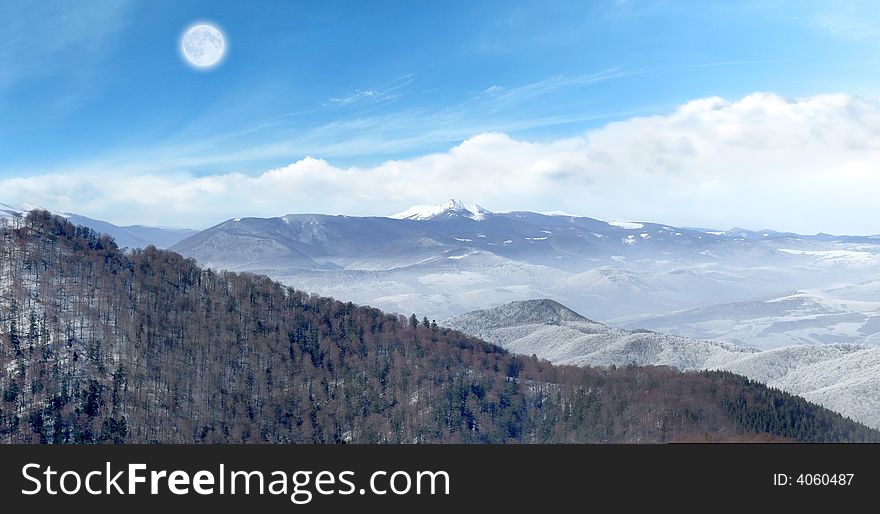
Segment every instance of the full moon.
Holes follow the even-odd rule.
[[[219,63],[225,54],[226,46],[222,32],[215,26],[207,24],[198,24],[189,28],[181,39],[180,47],[182,55],[189,63],[198,68],[205,69],[210,68]]]

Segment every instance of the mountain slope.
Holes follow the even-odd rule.
[[[142,248],[151,245],[161,248],[167,248],[188,237],[198,232],[194,230],[174,228],[146,226],[142,225],[118,226],[105,221],[92,219],[78,214],[58,213],[52,213],[65,218],[75,225],[87,226],[99,233],[107,234],[113,238],[119,246],[131,248]],[[0,203],[0,222],[23,218],[31,210],[39,208],[29,204],[17,206]]]
[[[794,257],[747,241],[650,223],[607,222],[586,217],[554,216],[525,212],[494,213],[475,205],[469,207],[455,199],[436,206],[416,206],[390,217],[359,217],[310,214],[292,214],[277,218],[238,218],[221,223],[175,245],[173,249],[207,264],[221,263],[232,270],[256,264],[268,268],[292,268],[315,269],[328,265],[348,269],[388,270],[456,250],[465,249],[492,253],[503,258],[564,269],[588,269],[600,264],[613,264],[627,259],[636,260],[648,254],[664,254],[666,259],[686,258],[710,262],[718,256],[739,261],[773,256],[778,259],[793,261]],[[277,252],[257,258],[245,251],[237,257],[221,249],[238,243],[231,234],[277,248]],[[413,247],[412,258],[401,264],[399,253]],[[305,255],[317,262],[301,261],[299,255]]]
[[[17,228],[2,228],[0,251],[0,439],[5,442],[599,442],[658,442],[703,437],[743,440],[761,433],[804,441],[880,441],[880,434],[800,399],[728,373],[681,373],[664,366],[613,370],[553,366],[545,361],[515,356],[498,347],[433,324],[294,291],[264,277],[206,270],[174,253],[151,248],[121,253],[112,240],[45,213],[34,212]]]
[[[430,205],[420,205],[411,207],[404,211],[388,217],[395,219],[422,220],[420,221],[442,218],[452,218],[461,217],[476,220],[481,220],[485,219],[486,215],[492,213],[476,204],[468,205],[454,199],[450,199],[436,206]]]
[[[442,325],[479,337],[516,353],[532,355],[561,364],[580,365],[666,365],[688,370],[695,369],[712,369],[753,352],[752,350],[714,341],[702,341],[645,331],[631,331],[614,328],[589,320],[553,300],[519,301],[491,309],[476,311],[447,319]]]
[[[593,322],[550,300],[534,300],[508,304],[496,308],[472,312],[449,319],[443,325],[481,338],[517,353],[545,358],[555,363],[581,365],[668,365],[684,370],[716,369],[730,371],[801,396],[874,427],[880,427],[880,346],[834,344],[824,345],[795,345],[763,351],[712,340],[700,340],[642,330],[624,330]],[[555,314],[560,311],[566,313],[564,319]]]
[[[140,225],[118,226],[108,222],[92,219],[78,214],[72,214],[65,216],[72,224],[87,226],[100,233],[106,234],[114,238],[117,244],[122,247],[135,248],[142,248],[151,245],[161,248],[167,248],[188,237],[198,232],[190,229],[159,227]]]

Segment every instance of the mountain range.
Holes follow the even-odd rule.
[[[135,248],[141,248],[151,245],[161,248],[167,248],[197,232],[196,230],[180,228],[158,227],[139,225],[119,226],[105,221],[93,219],[82,215],[49,211],[56,215],[62,216],[76,225],[89,227],[97,232],[109,235],[122,247]],[[29,211],[40,207],[27,203],[16,206],[0,203],[0,220],[9,220],[15,217],[24,217]]]
[[[664,366],[608,368],[557,366],[544,360],[512,354],[500,347],[413,316],[406,317],[298,291],[262,276],[206,269],[176,253],[151,247],[125,251],[109,238],[43,211],[33,211],[21,220],[0,227],[0,441],[10,443],[494,443],[730,441],[880,442],[879,432],[798,397],[727,372],[683,372]],[[543,310],[527,312],[528,322],[542,319]]]
[[[762,351],[729,343],[669,335],[646,330],[627,330],[611,327],[591,320],[554,301],[545,299],[518,302],[456,316],[441,324],[493,343],[515,353],[536,356],[558,364],[571,364],[581,366],[669,365],[682,370],[724,370],[733,372],[798,395],[876,428],[880,428],[880,346],[849,344],[805,344],[785,346]]]
[[[289,285],[402,313],[427,313],[438,319],[517,300],[548,296],[605,321],[637,316],[657,315],[724,302],[742,302],[855,279],[880,262],[880,238],[868,236],[801,235],[768,231],[690,229],[649,222],[606,221],[585,217],[520,211],[499,213],[451,199],[437,206],[417,206],[387,217],[361,217],[314,214],[293,214],[272,218],[234,218],[195,234],[170,247],[211,267],[266,274]]]
[[[455,199],[436,206],[417,206],[389,217],[359,217],[312,214],[292,214],[276,218],[235,218],[203,231],[174,245],[174,249],[208,264],[237,269],[243,268],[316,270],[331,269],[360,270],[387,270],[423,264],[437,258],[467,259],[471,254],[484,253],[505,259],[562,270],[579,270],[630,261],[638,262],[661,254],[665,259],[711,262],[720,255],[736,262],[766,261],[775,250],[743,239],[650,223],[603,221],[590,218],[522,212],[494,213],[475,205],[469,207]],[[222,251],[236,244],[241,251],[231,254]],[[795,260],[788,254],[778,252],[777,258]]]
[[[402,313],[422,313],[438,319],[530,298],[552,298],[606,323],[623,328],[649,328],[689,337],[720,340],[764,349],[802,343],[869,343],[880,337],[876,301],[869,283],[880,268],[880,239],[876,236],[805,235],[768,230],[682,228],[658,223],[604,220],[556,213],[493,212],[478,205],[449,200],[438,205],[420,205],[386,217],[362,217],[313,214],[293,214],[272,218],[234,218],[202,231],[139,226],[120,226],[74,214],[61,214],[73,222],[113,236],[122,247],[164,246],[213,268],[261,273],[301,289]],[[29,206],[0,205],[0,217],[21,216]],[[864,291],[852,300],[853,288]]]

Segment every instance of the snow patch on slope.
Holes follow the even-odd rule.
[[[608,225],[629,230],[635,230],[644,228],[644,224],[640,223],[624,221],[616,220],[606,222]]]

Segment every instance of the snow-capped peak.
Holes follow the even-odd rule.
[[[419,220],[428,220],[440,218],[459,217],[463,217],[475,220],[482,220],[491,212],[476,204],[466,204],[454,199],[450,199],[438,205],[417,205],[399,213],[390,216],[390,218],[396,219]]]

